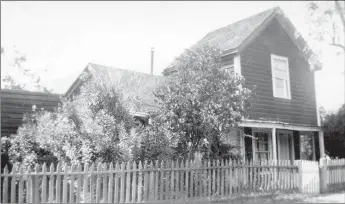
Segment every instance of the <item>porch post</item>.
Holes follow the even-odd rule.
[[[320,158],[324,158],[325,156],[325,152],[324,137],[324,133],[323,131],[319,131],[319,142],[320,154]]]
[[[273,153],[272,158],[273,160],[277,160],[277,149],[276,134],[276,128],[272,128],[272,145]]]

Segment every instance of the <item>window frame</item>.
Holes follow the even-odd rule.
[[[264,151],[264,153],[268,153],[268,159],[272,159],[272,153],[273,155],[272,146],[272,139],[271,132],[269,130],[263,129],[253,129],[252,132],[252,136],[255,137],[255,133],[264,133],[268,135],[268,141],[267,139],[268,147],[268,151]],[[258,151],[256,145],[257,147],[257,143],[256,139],[252,138],[252,148],[253,154],[252,152],[253,161],[259,162],[256,160],[257,155],[256,154],[261,152],[263,153],[262,151]]]
[[[291,130],[285,130],[279,129],[276,131],[277,147],[277,156],[278,160],[281,160],[281,150],[280,139],[279,135],[280,133],[285,134],[291,135],[288,138],[289,142],[291,142],[291,150],[289,147],[289,151],[291,151],[291,156],[290,161],[295,160],[295,149],[294,138],[293,131]]]
[[[290,77],[289,62],[287,57],[275,55],[276,54],[271,54],[271,65],[272,79],[273,95],[275,98],[290,99],[291,101],[291,92]],[[273,64],[274,66],[274,61],[275,59],[285,61],[287,66],[286,74],[287,82],[287,86],[284,82],[285,95],[286,95],[285,97],[279,96],[278,97],[276,88],[275,84],[276,80],[275,70]]]
[[[223,65],[221,68],[227,73],[233,75],[235,72],[234,68],[234,64],[231,64],[227,65]]]

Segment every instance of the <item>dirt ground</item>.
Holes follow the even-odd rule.
[[[316,195],[292,194],[283,194],[271,195],[256,197],[240,197],[232,199],[213,201],[200,201],[192,202],[190,201],[186,202],[181,202],[177,201],[169,202],[167,203],[182,204],[192,204],[196,203],[209,204],[221,204],[234,203],[248,204],[271,203],[327,203],[345,203],[345,191],[343,192],[330,194]]]
[[[314,203],[345,203],[345,191],[341,193],[330,194],[326,195],[321,195],[305,199],[304,200],[305,202]]]

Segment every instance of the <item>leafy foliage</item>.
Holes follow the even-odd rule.
[[[246,116],[246,110],[250,105],[249,101],[252,96],[252,92],[244,86],[244,79],[237,75],[232,75],[221,68],[221,53],[218,47],[206,45],[194,51],[187,51],[180,57],[177,72],[167,77],[164,82],[155,90],[154,94],[160,105],[160,109],[150,114],[151,118],[150,126],[136,126],[129,111],[138,107],[138,97],[135,90],[127,89],[136,85],[122,86],[117,79],[101,80],[93,75],[85,75],[81,77],[84,84],[72,100],[62,99],[62,103],[54,112],[40,111],[34,110],[32,114],[26,116],[24,125],[19,128],[17,135],[12,136],[9,154],[12,161],[26,164],[60,162],[72,163],[113,162],[127,160],[160,160],[192,158],[196,153],[201,152],[204,158],[221,158],[238,157],[231,149],[238,148],[238,143],[223,143],[228,137],[231,129]],[[130,83],[141,80],[136,79],[125,83]]]
[[[345,158],[345,150],[344,152],[345,146],[345,103],[338,111],[337,113],[329,114],[326,115],[325,118],[323,122],[323,127],[325,136],[325,140],[326,148],[329,153],[331,157],[336,157]]]
[[[13,162],[20,162],[29,165],[36,163],[51,162],[83,163],[100,162],[112,162],[125,159],[129,155],[127,147],[124,142],[126,138],[132,138],[131,134],[135,134],[135,131],[131,130],[133,126],[133,120],[125,106],[127,102],[122,100],[119,92],[112,87],[109,83],[89,80],[81,89],[80,93],[72,100],[63,99],[62,103],[54,112],[40,111],[36,111],[26,116],[24,125],[20,127],[17,134],[12,136],[11,141],[11,146],[9,152],[10,157]]]
[[[344,39],[345,25],[345,3],[342,1],[326,1],[322,2],[322,1],[317,2],[311,1],[306,4],[309,12],[307,17],[311,24],[309,31],[311,36],[318,41],[322,42],[326,42],[333,46],[338,47],[345,51]]]
[[[26,56],[16,50],[14,52],[15,55],[9,67],[7,65],[3,64],[2,63],[3,72],[4,68],[7,68],[17,70],[17,73],[13,74],[14,73],[8,73],[4,75],[2,75],[2,88],[16,90],[22,90],[27,89],[27,82],[22,83],[15,79],[19,75],[33,84],[34,84],[34,90],[37,91],[47,92],[49,93],[53,91],[42,85],[40,76],[39,75],[23,65],[27,60]],[[5,55],[5,51],[3,47],[1,47],[1,55]]]
[[[168,76],[166,82],[156,90],[155,94],[161,106],[160,111],[153,118],[153,126],[165,130],[170,133],[166,135],[175,151],[174,157],[181,158],[185,158],[192,157],[195,152],[202,151],[205,157],[218,158],[231,156],[230,150],[233,146],[222,142],[228,135],[231,128],[236,127],[239,122],[246,116],[246,111],[250,104],[249,100],[253,93],[247,88],[244,87],[244,79],[238,75],[232,75],[224,70],[221,63],[221,51],[217,46],[205,45],[193,51],[188,50],[178,58],[178,62],[175,68],[176,72]]]

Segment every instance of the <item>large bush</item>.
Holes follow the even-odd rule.
[[[24,119],[24,123],[18,130],[17,134],[11,137],[11,146],[9,150],[9,155],[12,161],[23,163],[27,165],[46,162],[88,163],[97,161],[104,162],[111,162],[124,160],[128,160],[131,155],[126,142],[129,138],[133,138],[132,134],[136,134],[132,117],[129,114],[128,106],[131,102],[130,99],[124,101],[121,95],[121,90],[117,90],[110,82],[102,82],[86,78],[86,83],[81,89],[79,95],[75,96],[73,100],[69,100],[63,99],[61,104],[55,111],[51,112],[40,110],[35,110],[32,114],[28,114]]]
[[[188,50],[178,58],[173,72],[168,77],[165,83],[156,90],[155,94],[161,106],[161,108],[155,117],[153,117],[153,126],[157,126],[157,130],[166,130],[171,133],[167,135],[175,152],[174,158],[186,158],[193,157],[195,152],[203,152],[204,158],[228,158],[234,156],[230,149],[238,147],[238,144],[224,144],[223,142],[229,135],[231,128],[237,127],[237,124],[245,118],[247,109],[250,105],[250,99],[252,95],[252,91],[245,87],[244,78],[236,74],[232,74],[226,71],[222,67],[222,54],[219,48],[215,46],[205,45],[192,51]]]
[[[150,125],[145,126],[134,126],[133,117],[129,114],[131,109],[137,107],[138,97],[130,91],[118,87],[136,87],[119,85],[113,80],[93,80],[86,76],[82,78],[85,82],[80,91],[72,100],[62,100],[62,104],[54,111],[50,112],[38,110],[26,117],[25,122],[16,135],[12,136],[9,154],[12,161],[31,165],[38,163],[64,162],[71,163],[112,162],[124,160],[160,160],[193,158],[196,152],[201,152],[204,158],[216,159],[238,157],[232,150],[240,144],[224,144],[232,129],[246,117],[246,113],[252,93],[245,85],[243,77],[226,72],[222,67],[220,48],[206,45],[193,51],[188,50],[178,58],[178,62],[175,68],[176,72],[165,78],[165,82],[153,92],[161,108],[150,114]],[[130,83],[138,80],[131,79]],[[126,79],[124,83],[129,83]],[[137,93],[137,89],[132,92]]]

